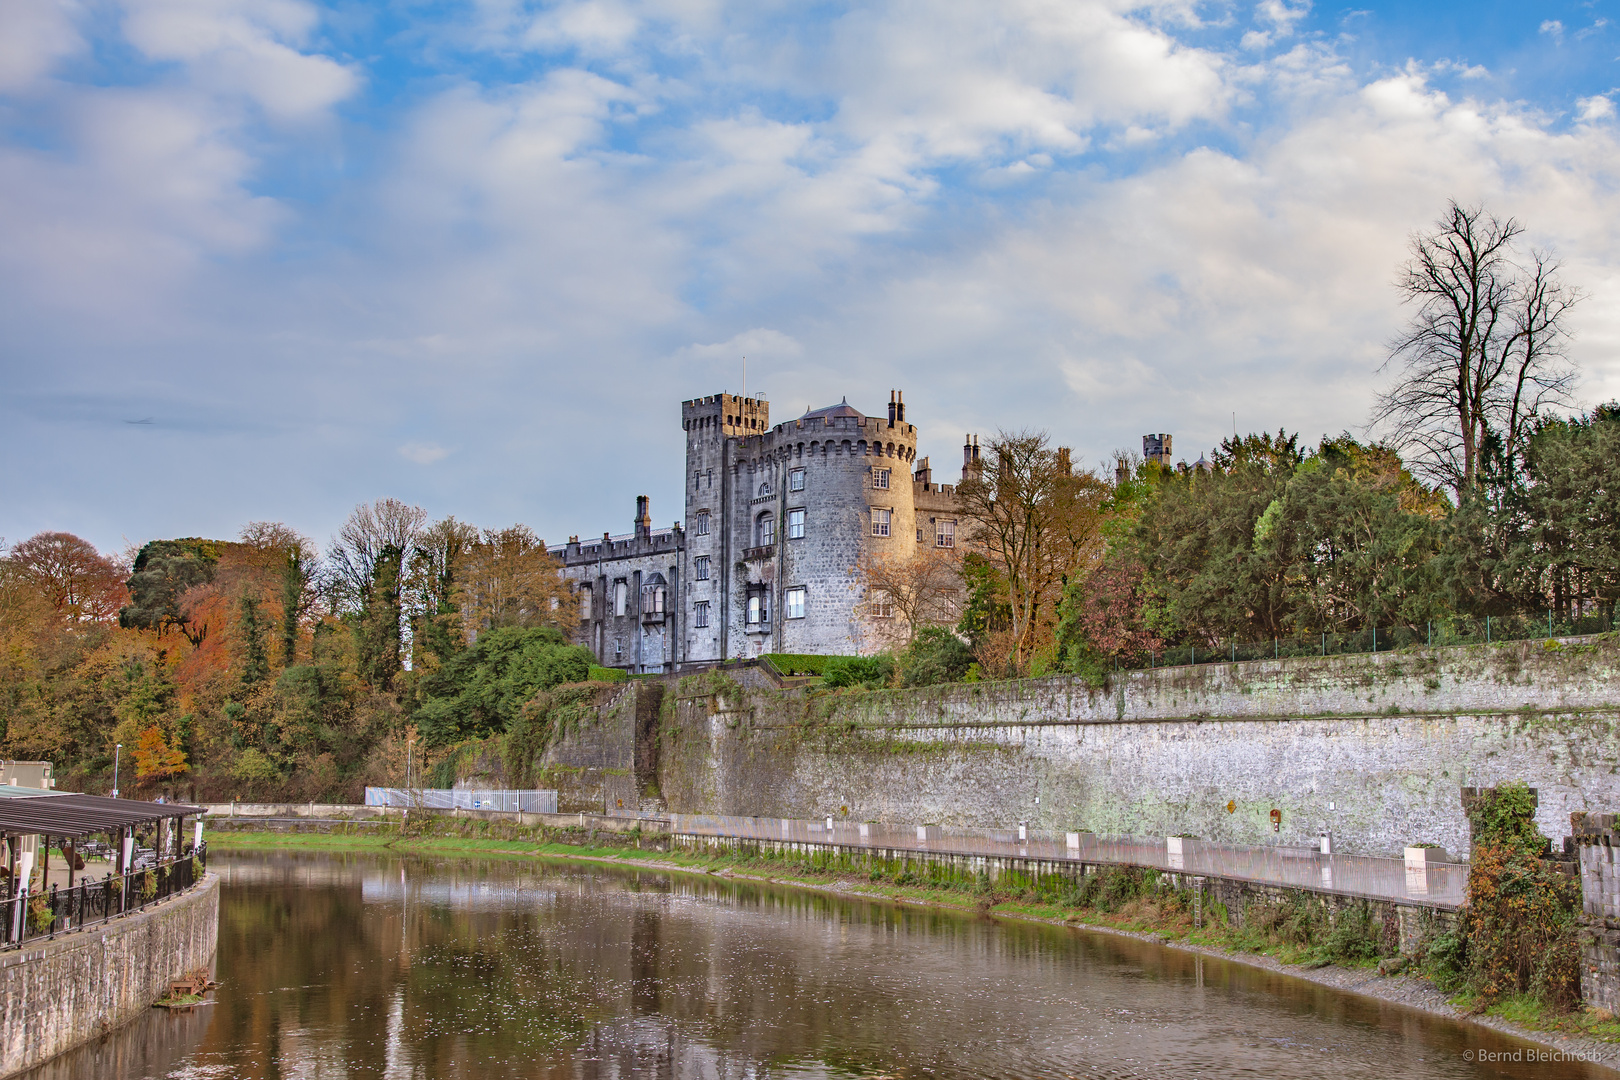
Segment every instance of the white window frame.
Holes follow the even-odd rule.
[[[802,586],[787,589],[784,595],[784,602],[785,618],[790,619],[805,619],[805,613],[807,589]]]
[[[758,516],[755,521],[755,547],[763,547],[775,544],[776,523],[774,512],[767,512]]]
[[[955,533],[957,523],[955,519],[940,519],[935,522],[936,542],[936,547],[943,548],[955,548]]]
[[[802,508],[794,508],[787,511],[787,539],[800,539],[804,537],[805,533],[806,510]]]
[[[892,517],[892,509],[877,507],[871,507],[871,535],[875,537],[887,537],[891,535]]]
[[[791,470],[789,474],[788,490],[791,492],[799,492],[805,490],[805,469],[800,468]]]
[[[894,618],[893,600],[884,590],[873,590],[870,595],[868,603],[869,614],[875,618]]]
[[[891,470],[886,468],[881,469],[875,468],[872,471],[872,485],[873,489],[889,490],[890,486],[890,478]]]

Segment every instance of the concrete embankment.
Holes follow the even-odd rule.
[[[171,981],[202,968],[212,971],[218,934],[219,877],[212,874],[186,893],[96,927],[30,943],[24,948],[0,953],[0,1078],[21,1072],[135,1019],[167,993]]]

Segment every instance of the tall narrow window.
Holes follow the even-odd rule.
[[[694,606],[694,625],[698,628],[705,628],[709,626],[709,611],[710,605],[709,601],[698,601]]]
[[[710,557],[706,555],[696,557],[694,561],[694,575],[696,580],[701,581],[709,580],[710,576]]]
[[[614,616],[622,617],[627,614],[628,591],[628,584],[623,581],[617,581],[614,586]]]
[[[790,471],[789,476],[789,491],[794,492],[803,491],[805,486],[805,469],[795,469]]]
[[[594,618],[593,591],[590,585],[581,586],[580,592],[581,618],[586,621]]]
[[[750,596],[748,602],[747,620],[749,624],[758,624],[764,621],[764,596],[756,593]]]
[[[871,535],[879,537],[886,537],[890,535],[891,515],[891,509],[871,508]]]
[[[875,489],[888,489],[890,486],[890,469],[885,468],[883,469],[873,469],[872,474],[872,487]]]
[[[786,619],[801,619],[805,617],[805,606],[806,590],[803,586],[787,589],[784,596]]]
[[[775,540],[775,517],[773,513],[767,512],[762,514],[756,519],[755,538],[755,546],[762,547],[773,544]]]
[[[701,536],[709,535],[710,531],[710,516],[709,512],[705,510],[697,513],[694,518],[694,535]]]
[[[789,539],[799,539],[805,536],[805,509],[800,509],[789,509],[788,516],[787,535]]]
[[[943,548],[954,548],[955,540],[956,520],[939,519],[936,523],[936,546]]]

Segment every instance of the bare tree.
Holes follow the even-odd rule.
[[[1066,450],[1052,448],[1045,432],[1010,433],[1001,432],[990,442],[988,460],[982,472],[965,480],[955,489],[961,513],[970,525],[969,541],[982,551],[1005,582],[1011,622],[1011,662],[1020,670],[1038,643],[1038,631],[1052,624],[1066,578],[1094,564],[1101,551],[1102,505],[1109,488],[1091,472],[1073,473]]]
[[[10,553],[10,562],[25,573],[49,604],[70,623],[104,622],[117,618],[120,607],[128,598],[125,583],[130,571],[102,555],[88,542],[72,534],[61,532],[43,532],[14,546]]]
[[[1412,453],[1415,470],[1452,488],[1460,499],[1478,483],[1493,439],[1508,464],[1519,453],[1529,422],[1545,406],[1567,403],[1575,374],[1563,361],[1569,310],[1581,295],[1558,280],[1558,264],[1546,253],[1532,251],[1528,267],[1514,263],[1515,242],[1524,231],[1515,219],[1498,219],[1481,207],[1465,208],[1451,201],[1446,215],[1430,232],[1413,236],[1410,257],[1396,282],[1405,302],[1418,307],[1406,331],[1394,342],[1383,370],[1398,363],[1403,371],[1394,385],[1379,396],[1371,424],[1387,428],[1393,440]]]
[[[865,591],[864,611],[871,617],[886,609],[890,612],[892,631],[878,635],[886,646],[907,645],[914,639],[918,630],[930,625],[954,624],[958,616],[963,590],[957,549],[930,546],[913,552],[884,550],[864,552],[856,563],[855,572]]]
[[[337,591],[352,604],[367,596],[372,587],[378,562],[387,551],[403,563],[409,560],[427,518],[426,510],[391,498],[382,498],[373,503],[357,506],[332,543],[328,563]]]

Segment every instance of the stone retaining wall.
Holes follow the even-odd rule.
[[[208,873],[202,882],[188,892],[110,922],[0,954],[0,1078],[21,1072],[135,1019],[167,992],[171,981],[201,968],[212,971],[218,934],[219,877]]]

